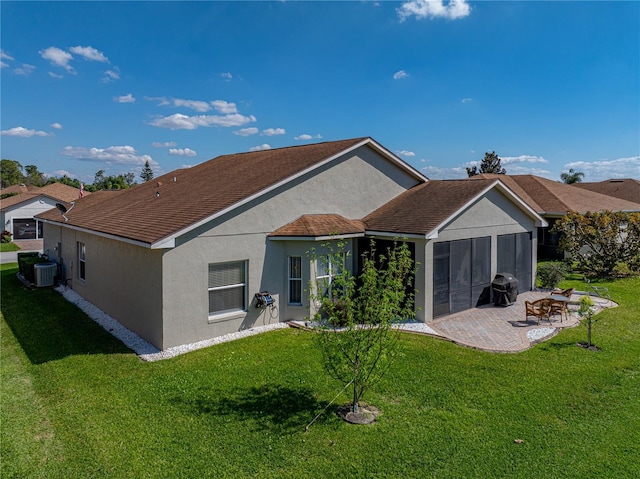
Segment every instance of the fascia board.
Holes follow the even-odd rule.
[[[43,219],[38,220],[48,224],[54,225],[89,234],[105,238],[122,242],[133,245],[138,246],[149,249],[153,249],[151,244],[119,236],[111,234],[105,233],[90,229],[80,227],[56,221],[49,220]],[[170,247],[174,247],[172,246],[165,246],[165,248]]]
[[[400,239],[404,238],[411,239],[425,239],[425,235],[393,232],[378,231],[372,230],[366,230],[365,235],[368,237],[385,237],[396,238]]]
[[[351,234],[336,235],[318,236],[271,236],[267,238],[271,241],[324,241],[336,239],[347,239],[363,237],[366,235],[363,233],[353,233]]]

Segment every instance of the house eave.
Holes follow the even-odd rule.
[[[113,240],[149,249],[158,249],[149,243],[112,234],[102,232],[65,223],[44,219],[38,219],[44,223],[58,226],[85,233],[90,234],[104,238]],[[174,247],[172,246],[161,246],[165,248]]]

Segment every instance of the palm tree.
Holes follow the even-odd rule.
[[[563,172],[560,176],[562,181],[566,184],[571,184],[578,183],[582,182],[583,177],[585,176],[584,173],[575,171],[573,169],[569,169],[569,173]]]

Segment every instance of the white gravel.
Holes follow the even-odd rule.
[[[556,328],[542,327],[544,328],[537,328],[529,330],[526,334],[527,338],[531,341],[536,341],[544,338],[554,333]]]
[[[60,286],[55,289],[68,301],[75,305],[84,312],[93,320],[135,352],[144,361],[156,361],[171,358],[192,351],[273,330],[289,327],[287,323],[275,323],[252,328],[206,340],[170,348],[164,350],[160,350],[125,327],[97,307],[87,301],[70,288]]]

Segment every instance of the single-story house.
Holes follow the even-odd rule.
[[[555,222],[570,212],[582,213],[599,211],[640,212],[640,202],[635,202],[602,192],[593,191],[589,189],[578,188],[574,185],[569,185],[533,175],[508,175],[482,174],[469,178],[470,180],[487,179],[499,179],[547,221],[548,226],[540,227],[538,231],[538,253],[540,257],[549,258],[562,258],[562,252],[558,250],[559,242],[559,236],[549,232]]]
[[[53,183],[42,187],[38,187],[30,185],[16,185],[0,190],[1,195],[9,195],[0,200],[0,220],[3,229],[13,234],[13,240],[24,240],[43,239],[42,223],[35,218],[35,216],[52,208],[58,203],[69,203],[79,198],[80,189],[60,183]]]
[[[593,182],[575,183],[573,186],[595,192],[612,196],[637,203],[640,203],[640,181],[636,179],[626,178],[617,178],[615,179],[610,179],[599,182]]]
[[[425,322],[490,300],[490,283],[497,272],[510,272],[518,278],[521,292],[533,288],[535,279],[537,228],[547,225],[540,215],[499,179],[431,181],[370,137],[337,141],[221,156],[187,169],[180,169],[103,199],[95,194],[77,201],[64,218],[56,209],[39,215],[44,224],[44,251],[61,265],[65,282],[81,296],[160,349],[198,341],[268,323],[304,319],[309,313],[308,285],[316,278],[332,276],[332,266],[315,262],[308,253],[314,249],[321,253],[327,240],[342,238],[351,254],[346,266],[357,273],[359,255],[373,239],[384,245],[395,238],[406,238],[419,266],[415,277],[417,318]],[[274,303],[260,306],[254,299],[255,293],[268,291]]]

